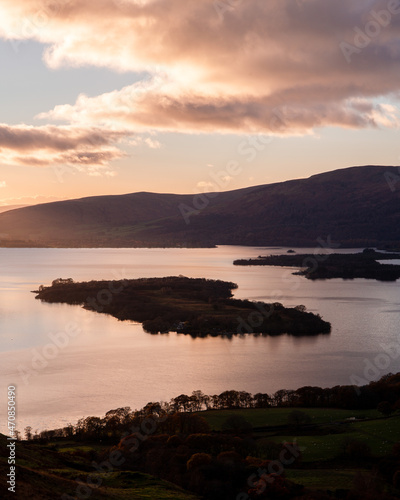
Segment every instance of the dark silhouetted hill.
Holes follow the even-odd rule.
[[[260,245],[316,246],[318,238],[326,239],[329,234],[332,241],[344,247],[383,246],[398,247],[400,239],[400,181],[400,175],[398,167],[364,166],[337,170],[301,179],[226,192],[195,195],[158,194],[145,192],[123,195],[94,197],[36,205],[0,214],[0,240],[23,240],[49,246],[101,246],[105,247],[144,246],[212,246],[217,244]]]
[[[0,206],[0,213],[17,209],[21,208],[27,205],[3,205],[5,206]]]

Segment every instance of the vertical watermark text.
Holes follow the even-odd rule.
[[[16,491],[16,443],[17,439],[16,422],[16,387],[13,385],[8,386],[7,415],[7,423],[8,433],[7,442],[8,458],[7,462],[9,466],[9,470],[7,474],[7,479],[8,491],[15,493]]]

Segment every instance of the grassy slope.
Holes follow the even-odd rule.
[[[288,478],[307,487],[315,489],[348,489],[352,487],[355,475],[359,472],[368,473],[363,465],[346,464],[337,459],[344,439],[348,438],[360,440],[368,444],[374,457],[382,457],[391,452],[393,444],[400,441],[400,414],[390,418],[381,418],[376,410],[357,411],[349,410],[309,408],[300,410],[310,416],[314,424],[325,426],[351,417],[373,419],[362,421],[347,421],[340,434],[312,435],[281,434],[265,429],[253,433],[259,445],[270,442],[296,441],[302,449],[302,467],[298,469],[288,469],[284,472]],[[18,443],[18,480],[19,494],[11,498],[30,499],[34,500],[59,498],[65,492],[73,494],[77,487],[76,478],[84,484],[93,470],[88,459],[81,452],[100,451],[99,445],[63,441],[56,446],[42,446],[23,443]],[[101,476],[102,484],[100,488],[93,490],[91,498],[100,500],[134,499],[160,499],[194,500],[198,498],[170,484],[145,474],[120,470],[116,470],[112,474]],[[269,409],[217,410],[200,412],[214,430],[220,430],[227,417],[233,415],[241,415],[255,427],[263,427],[284,425],[292,408],[273,408]],[[6,463],[5,442],[4,437],[0,436],[0,474],[3,478],[9,469]],[[4,499],[4,484],[0,484],[0,497]]]
[[[285,469],[286,476],[290,479],[309,488],[326,490],[349,489],[353,486],[354,478],[357,473],[371,473],[363,467],[356,468],[345,464],[341,465],[337,458],[342,449],[344,439],[355,439],[366,443],[371,449],[372,455],[376,457],[382,457],[390,453],[394,444],[400,441],[400,414],[389,419],[382,418],[376,410],[352,410],[309,408],[301,408],[302,411],[310,416],[314,424],[328,425],[334,422],[344,420],[352,417],[374,419],[365,421],[347,422],[340,434],[314,435],[278,434],[274,432],[261,431],[254,434],[260,445],[270,442],[296,441],[302,450],[302,469]],[[219,410],[200,412],[214,430],[221,430],[223,422],[231,415],[241,415],[254,427],[258,427],[284,425],[293,408],[273,408],[269,409]]]
[[[389,453],[395,443],[400,441],[400,416],[388,419],[384,418],[377,420],[362,422],[355,422],[348,425],[345,432],[337,435],[333,434],[318,436],[300,436],[296,438],[299,445],[305,448],[303,452],[303,462],[311,462],[333,460],[340,453],[343,440],[347,438],[355,439],[366,443],[370,448],[373,455],[377,457],[383,457]],[[297,437],[293,435],[281,435],[272,437],[274,441],[291,441]]]
[[[310,408],[299,409],[310,416],[313,424],[328,424],[354,417],[372,419],[364,421],[347,422],[341,434],[313,435],[278,434],[274,432],[268,433],[266,429],[258,433],[260,440],[281,442],[297,440],[300,446],[304,447],[303,456],[303,462],[325,461],[333,459],[339,454],[341,445],[345,438],[351,438],[365,442],[369,445],[374,456],[383,456],[391,451],[394,444],[400,441],[400,414],[390,418],[384,418],[375,410],[351,410]],[[270,409],[216,410],[200,412],[214,430],[221,430],[223,423],[229,415],[241,415],[254,427],[278,426],[286,424],[288,416],[294,408],[272,408]]]
[[[293,408],[268,408],[266,409],[213,410],[201,412],[200,415],[203,416],[214,430],[221,430],[222,424],[230,415],[241,415],[254,427],[273,426],[286,424],[288,416],[293,410]],[[360,418],[376,418],[381,415],[375,410],[350,410],[319,408],[301,408],[300,410],[309,415],[312,419],[312,423],[319,424],[328,424],[340,420],[353,417]]]
[[[321,470],[320,468],[314,469],[310,469],[304,470],[305,469],[298,470],[292,469],[286,471],[286,477],[291,480],[304,486],[311,489],[329,490],[344,489],[351,489],[354,481],[355,472],[354,469],[325,469]],[[359,469],[357,472],[368,474],[371,472],[366,469]]]
[[[17,444],[18,467],[17,472],[17,494],[8,493],[4,479],[9,471],[7,462],[5,437],[0,435],[0,498],[12,498],[16,500],[53,500],[60,497],[65,493],[74,496],[78,485],[77,478],[85,485],[87,477],[96,470],[91,466],[91,460],[72,455],[78,450],[82,450],[82,446],[72,444],[67,452],[56,451],[51,448],[22,442]],[[148,500],[152,499],[167,500],[196,500],[197,497],[182,490],[174,485],[145,474],[119,470],[107,475],[101,475],[102,483],[100,487],[93,490],[90,498],[94,500],[120,500],[124,499],[137,500]]]

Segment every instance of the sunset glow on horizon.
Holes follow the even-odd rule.
[[[1,423],[0,498],[12,492],[17,500],[135,498],[191,500],[311,499],[400,500],[400,138],[400,0],[0,0],[0,245],[2,272],[0,291],[0,386],[5,416]]]
[[[396,0],[377,1],[263,0],[232,1],[196,0],[100,0],[96,2],[69,0],[0,0],[0,56],[2,60],[0,138],[0,206],[33,204],[80,197],[141,191],[187,193],[211,190],[223,191],[305,177],[330,170],[365,164],[399,165],[398,133],[399,121],[400,2]],[[240,174],[233,176],[226,173],[228,164],[240,165]]]

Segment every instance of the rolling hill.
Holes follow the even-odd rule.
[[[24,207],[25,205],[7,205],[3,206],[0,206],[0,213],[1,213]]]
[[[37,442],[18,441],[16,445],[17,451],[17,484],[15,493],[8,491],[8,486],[6,479],[11,467],[7,463],[8,452],[6,437],[0,433],[0,472],[2,479],[0,483],[0,499],[33,500],[47,500],[75,498],[90,498],[94,500],[120,500],[124,499],[139,500],[156,498],[160,500],[195,500],[200,498],[168,482],[144,473],[128,471],[118,468],[114,471],[97,475],[102,478],[91,488],[87,488],[96,471],[93,465],[93,457],[98,453],[107,452],[107,447],[98,443],[94,444],[78,443],[73,442],[61,444],[59,448],[55,446],[48,447]],[[85,490],[85,496],[79,493]]]
[[[93,197],[42,204],[18,209],[0,214],[0,244],[10,247],[12,241],[17,241],[19,246],[97,247],[164,246],[213,246],[217,244],[315,246],[318,238],[326,239],[329,235],[332,241],[344,247],[383,246],[398,247],[400,240],[400,182],[399,168],[374,165],[336,170],[307,178],[225,192],[194,195],[159,194],[143,192],[123,195]]]

